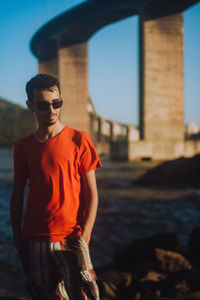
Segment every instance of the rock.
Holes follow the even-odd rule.
[[[108,271],[103,273],[98,276],[100,284],[99,285],[101,297],[106,297],[109,299],[119,299],[121,294],[125,295],[129,289],[128,289],[132,282],[132,274],[123,272],[112,271]]]
[[[144,278],[140,279],[140,283],[142,284],[140,291],[141,291],[141,295],[145,295],[151,297],[149,296],[150,294],[152,298],[153,297],[157,299],[156,297],[160,297],[160,288],[159,283],[160,281],[165,279],[166,277],[166,275],[152,271],[150,270]]]
[[[155,167],[146,172],[146,173],[132,184],[136,185],[156,185],[173,186],[177,185],[186,186],[198,186],[199,188],[200,182],[200,174],[199,170],[200,166],[200,153],[190,158],[181,157],[170,161],[166,161]]]
[[[157,288],[160,292],[161,297],[163,297],[167,299],[175,298],[177,299],[181,299],[182,295],[183,295],[189,291],[189,288],[184,276],[180,276],[180,272],[174,272],[176,273],[171,273],[165,278],[167,279],[162,280],[157,284]],[[183,275],[183,271],[182,270],[181,275]]]
[[[178,299],[183,300],[200,300],[200,292],[195,292],[197,293],[189,293],[185,295],[184,295],[180,298]],[[168,300],[177,300],[177,298],[171,298]]]
[[[180,299],[178,300],[187,299],[199,299],[199,293],[193,293],[200,291],[200,270],[194,269],[189,261],[184,256],[179,253],[180,249],[179,241],[175,233],[164,233],[151,237],[135,241],[130,245],[125,248],[122,252],[115,256],[114,263],[110,265],[105,266],[98,275],[100,284],[100,294],[102,300],[143,300]],[[190,244],[190,251],[194,246],[193,242]],[[194,241],[196,241],[196,235],[194,235]],[[186,298],[189,294],[192,298]],[[196,233],[200,232],[197,229]]]
[[[119,286],[126,286],[126,287],[130,285],[132,281],[132,274],[130,273],[123,272],[111,271],[107,271],[109,272],[102,273],[100,277],[103,280],[107,282],[109,282],[118,287]]]
[[[186,280],[184,280],[180,281],[180,282],[176,284],[175,289],[175,290],[179,292],[178,294],[180,295],[181,293],[181,295],[185,294],[189,292],[189,287]]]
[[[193,268],[187,272],[187,274],[186,279],[191,291],[193,292],[200,291],[200,270],[195,268]]]
[[[106,282],[103,280],[99,279],[98,281],[98,285],[100,294],[100,298],[105,300],[116,299],[116,288],[112,283]]]
[[[188,248],[188,258],[193,265],[195,267],[200,268],[200,227],[195,227],[197,228],[194,228],[190,236]]]
[[[188,269],[190,270],[175,271],[177,272],[169,273],[169,274],[166,279],[163,280],[159,282],[160,291],[162,296],[167,297],[170,299],[174,297],[176,299],[182,299],[183,296],[189,293],[200,291],[200,271],[196,269]]]
[[[158,264],[160,271],[163,272],[167,273],[185,270],[190,269],[192,268],[191,264],[188,262],[186,258],[181,255],[181,254],[170,251],[162,250],[164,249],[154,248],[155,258]]]
[[[155,264],[155,259],[154,248],[158,248],[176,252],[180,252],[180,244],[176,233],[162,233],[151,237],[138,240],[135,241],[124,249],[121,253],[118,253],[115,257],[113,265],[119,270],[129,272],[136,273],[140,272],[142,277],[147,270],[154,268]]]
[[[153,270],[150,270],[145,277],[140,280],[140,282],[150,281],[155,282],[159,282],[160,280],[164,280],[166,277],[166,275],[152,271]]]

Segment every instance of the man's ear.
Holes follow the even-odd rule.
[[[34,107],[31,101],[29,99],[28,101],[27,99],[26,104],[31,111],[34,112]]]

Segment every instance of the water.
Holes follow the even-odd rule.
[[[0,247],[4,247],[9,248],[11,245],[11,228],[10,224],[9,207],[9,201],[11,194],[12,190],[13,174],[13,150],[11,149],[0,149]],[[5,252],[1,251],[0,255],[1,259],[4,254],[4,253]]]
[[[11,230],[9,212],[9,201],[11,194],[12,190],[13,174],[13,150],[11,149],[0,149],[0,247],[6,247],[8,250],[11,245]],[[0,251],[0,257],[1,259],[4,255],[6,251]]]
[[[0,180],[3,179],[12,179],[13,173],[13,150],[11,149],[0,149]]]

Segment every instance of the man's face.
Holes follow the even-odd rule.
[[[29,107],[35,114],[37,118],[39,124],[48,127],[54,124],[58,121],[60,112],[60,108],[53,108],[52,104],[56,102],[61,100],[60,94],[58,89],[57,86],[53,86],[50,90],[34,90],[33,93],[33,100],[30,106]],[[41,102],[45,102],[46,106],[46,110],[40,110]]]

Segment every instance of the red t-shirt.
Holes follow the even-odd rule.
[[[48,242],[63,241],[75,237],[81,234],[81,226],[84,214],[81,193],[81,175],[101,166],[100,160],[95,150],[93,143],[87,134],[81,131],[72,129],[66,126],[58,135],[47,141],[40,141],[36,139],[33,134],[22,139],[16,144],[14,154],[14,177],[15,181],[25,183],[29,177],[29,192],[23,226],[22,233],[22,240],[29,241],[50,241]]]

